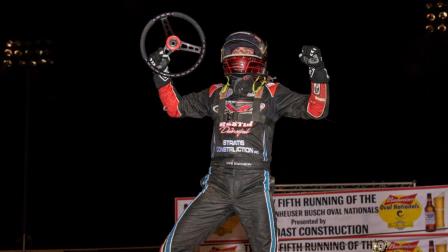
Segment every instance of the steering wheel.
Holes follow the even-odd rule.
[[[159,15],[149,21],[144,28],[141,35],[140,42],[140,46],[141,54],[144,60],[153,72],[163,76],[170,77],[179,77],[184,76],[190,73],[197,68],[203,59],[205,52],[206,45],[204,33],[202,29],[196,21],[187,15],[179,12],[167,12]],[[181,72],[173,73],[164,72],[163,69],[159,69],[151,64],[148,57],[146,49],[146,45],[149,44],[146,40],[147,35],[149,31],[154,25],[157,21],[161,21],[166,38],[164,49],[164,54],[168,55],[176,51],[185,51],[197,54],[200,54],[197,60],[193,66],[186,70]],[[201,45],[199,46],[191,44],[181,40],[177,35],[175,35],[168,20],[169,17],[173,17],[181,19],[186,21],[192,25],[195,29],[200,37]]]

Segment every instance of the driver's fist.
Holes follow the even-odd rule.
[[[302,51],[299,55],[300,60],[309,67],[309,73],[311,81],[315,83],[327,83],[329,80],[329,76],[322,60],[322,56],[319,47],[306,45],[302,47]]]
[[[160,48],[154,52],[150,54],[150,56],[148,60],[151,65],[162,71],[167,71],[167,67],[170,61],[169,55],[165,53],[165,49],[164,48]]]
[[[324,68],[324,64],[322,60],[322,56],[321,52],[319,48],[315,46],[306,45],[304,46],[303,46],[300,55],[299,53],[299,57],[303,63],[304,63],[310,67],[317,69],[321,69]]]
[[[164,72],[168,73],[168,65],[170,61],[169,55],[164,53],[165,52],[164,48],[159,48],[159,49],[151,54],[148,60],[149,63],[158,69]],[[160,89],[159,88],[166,85],[166,84],[170,83],[170,78],[156,73],[154,71],[153,76],[153,78],[156,88]]]

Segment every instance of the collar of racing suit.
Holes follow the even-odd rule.
[[[259,75],[229,75],[231,76],[227,76],[229,85],[233,90],[233,94],[237,96],[244,97],[248,96],[248,94],[253,93],[260,87],[266,83],[266,77]]]

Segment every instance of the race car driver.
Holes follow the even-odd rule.
[[[192,252],[221,224],[231,215],[237,214],[248,236],[252,251],[259,252],[276,252],[277,248],[276,222],[272,202],[272,179],[270,173],[271,150],[275,123],[281,117],[308,119],[322,119],[327,116],[329,103],[328,74],[323,62],[320,49],[314,46],[303,46],[299,59],[308,66],[311,85],[311,94],[307,95],[297,93],[280,84],[267,74],[267,44],[255,34],[248,32],[236,32],[227,37],[221,51],[221,57],[226,83],[222,84],[214,84],[202,91],[181,96],[174,87],[171,79],[154,73],[153,78],[165,111],[173,118],[191,117],[196,118],[210,117],[214,120],[211,144],[211,162],[209,172],[201,181],[203,189],[184,212],[169,234],[161,248],[162,252]],[[150,55],[149,62],[161,70],[168,72],[169,57],[162,48]]]

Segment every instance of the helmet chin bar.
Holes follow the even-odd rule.
[[[258,57],[246,56],[234,56],[223,59],[223,66],[225,75],[240,75],[250,74],[261,75],[265,74],[266,70],[266,61]]]
[[[254,84],[255,78],[252,76],[249,77],[249,75],[244,75],[244,76],[233,78],[232,85],[233,90],[236,95],[241,95],[246,96],[247,94],[252,92],[252,88]]]

